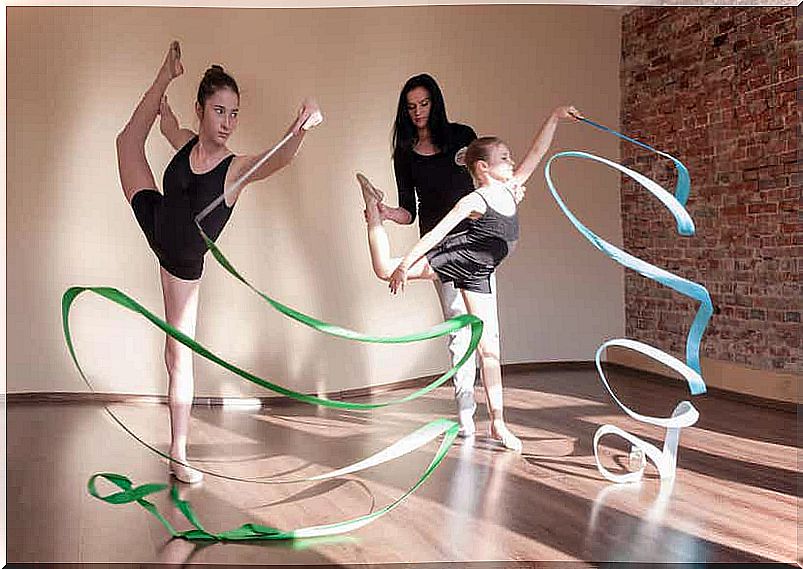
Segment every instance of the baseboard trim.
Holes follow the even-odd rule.
[[[788,413],[797,413],[798,407],[795,403],[773,399],[765,398],[723,389],[707,385],[706,394],[711,397],[729,400]],[[664,384],[677,381],[669,376],[605,361],[604,366],[606,370],[614,370],[617,374],[641,381],[649,381]],[[692,402],[695,398],[689,397]]]
[[[89,392],[16,392],[0,396],[0,402],[11,404],[94,404],[98,405],[119,404],[141,405],[146,404],[162,405],[167,403],[166,395],[154,395]],[[703,360],[703,369],[709,395],[788,412],[796,412],[799,402],[742,392],[722,387],[715,372],[718,367],[711,368],[711,360]],[[679,380],[661,372],[660,365],[648,366],[642,361],[627,354],[627,350],[609,350],[605,366],[625,375],[662,383]],[[328,399],[340,401],[361,399],[399,390],[420,387],[429,383],[439,376],[431,375],[391,383],[325,393],[321,396]],[[293,400],[281,395],[257,397],[196,397],[193,402],[194,406],[279,407],[294,404]],[[554,362],[521,362],[502,365],[504,373],[525,373],[535,371],[562,371],[571,370],[586,371],[595,369],[594,361],[558,361]],[[763,377],[767,372],[747,370]],[[794,382],[800,382],[803,377],[791,376]],[[450,382],[441,387],[451,387]]]
[[[5,399],[8,404],[95,404],[99,405],[118,404],[140,405],[145,404],[167,404],[167,395],[150,395],[95,392],[21,392],[6,394]],[[363,398],[401,389],[417,387],[429,382],[439,376],[429,376],[386,384],[336,391],[323,394],[309,393],[308,395],[317,396],[337,401]],[[256,397],[244,397],[196,396],[193,400],[193,406],[268,406],[273,407],[292,404],[295,400],[279,395]]]
[[[99,405],[114,404],[167,404],[166,395],[152,395],[91,392],[16,392],[0,397],[0,401],[17,404],[95,404]],[[402,389],[421,387],[436,379],[439,375],[430,375],[383,384],[330,392],[321,395],[313,393],[308,394],[338,401],[364,398]],[[209,406],[244,405],[279,406],[292,404],[293,400],[283,396],[275,395],[258,397],[195,397],[192,405]],[[527,362],[503,364],[503,371],[507,373],[521,373],[540,370],[582,370],[593,369],[594,363],[590,361],[558,361],[556,362]]]
[[[794,406],[801,405],[801,391],[800,387],[803,382],[803,375],[757,370],[733,363],[701,357],[702,374],[708,388],[729,397],[738,395],[740,400],[762,401],[767,405]],[[670,370],[657,362],[631,350],[615,346],[606,348],[606,361],[610,364],[614,364],[660,376],[664,381],[668,379],[678,381],[680,376],[672,376]]]

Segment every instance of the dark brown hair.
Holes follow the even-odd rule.
[[[205,73],[198,87],[197,101],[203,109],[206,99],[222,88],[230,88],[239,98],[240,94],[236,81],[229,74],[225,72],[222,66],[218,65],[212,65]]]

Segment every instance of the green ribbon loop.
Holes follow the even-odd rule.
[[[331,400],[297,392],[266,380],[234,365],[221,358],[201,344],[155,315],[124,293],[112,287],[72,287],[65,292],[62,298],[62,320],[65,339],[71,356],[81,376],[92,390],[92,386],[78,362],[69,327],[69,313],[73,302],[79,294],[89,291],[143,316],[169,335],[202,356],[254,384],[301,402],[342,409],[362,410],[379,408],[402,403],[416,399],[438,387],[452,377],[469,358],[479,343],[482,334],[483,324],[479,318],[469,314],[457,316],[422,332],[399,336],[370,336],[315,319],[282,304],[252,286],[231,266],[216,246],[207,239],[214,256],[218,259],[223,267],[277,310],[294,320],[326,334],[367,343],[380,343],[389,344],[408,343],[437,338],[457,331],[467,326],[471,328],[471,341],[465,353],[457,364],[426,386],[404,397],[388,401],[373,403],[357,403]]]
[[[455,374],[477,348],[483,331],[483,322],[475,316],[466,314],[455,317],[422,332],[399,336],[371,336],[315,319],[280,303],[254,287],[240,274],[198,226],[207,245],[220,265],[275,309],[290,318],[320,332],[337,337],[369,343],[395,344],[415,342],[444,336],[468,326],[471,331],[471,340],[465,353],[455,365],[428,385],[402,398],[376,403],[354,403],[331,400],[301,393],[270,382],[228,362],[148,310],[131,297],[113,287],[71,287],[62,296],[62,321],[65,338],[70,354],[84,382],[94,393],[94,388],[79,364],[69,326],[69,313],[74,301],[81,293],[89,291],[144,317],[160,329],[198,354],[256,385],[301,402],[342,409],[363,410],[379,408],[414,400],[440,386]],[[181,500],[175,487],[171,490],[171,501],[195,528],[180,533],[163,517],[154,504],[143,497],[166,488],[165,484],[147,484],[135,487],[126,476],[110,473],[95,474],[87,484],[91,495],[110,504],[137,503],[158,519],[173,536],[195,541],[233,541],[294,539],[330,536],[353,531],[373,521],[393,509],[422,484],[442,461],[457,436],[459,426],[453,421],[438,419],[379,453],[348,467],[306,480],[329,478],[357,472],[411,452],[441,434],[445,435],[438,452],[430,465],[414,486],[394,502],[379,511],[344,522],[285,531],[250,523],[235,529],[216,534],[208,531],[203,527],[188,502]],[[144,441],[106,406],[107,413],[128,433],[147,448],[170,461],[183,464]],[[97,493],[94,482],[99,476],[121,488],[122,492],[103,497]],[[240,480],[236,478],[202,470],[206,473],[221,478]],[[264,483],[291,483],[305,480],[277,480]]]
[[[157,518],[173,536],[191,541],[239,541],[282,540],[330,536],[351,532],[383,516],[395,508],[426,481],[443,460],[457,437],[459,426],[456,422],[439,418],[420,429],[435,428],[444,435],[438,450],[429,465],[416,483],[401,496],[391,503],[378,511],[345,521],[326,525],[312,526],[291,530],[282,530],[253,523],[246,523],[235,529],[217,533],[210,532],[202,526],[189,502],[179,498],[176,484],[172,486],[170,496],[173,504],[195,528],[178,532],[163,516],[153,504],[142,497],[163,490],[168,486],[164,484],[147,484],[135,487],[128,477],[112,473],[99,473],[90,478],[88,485],[89,493],[96,498],[111,504],[122,504],[136,502]],[[95,480],[100,477],[120,487],[124,491],[102,497],[95,488]]]
[[[404,397],[388,401],[373,403],[359,403],[331,400],[297,392],[268,381],[226,361],[201,344],[155,315],[124,293],[112,287],[72,287],[64,293],[62,300],[62,315],[65,338],[71,356],[82,378],[93,389],[77,359],[69,327],[69,312],[76,297],[83,292],[89,291],[143,316],[165,332],[200,355],[243,378],[262,387],[301,402],[342,409],[363,410],[379,408],[414,400],[438,387],[454,375],[461,366],[466,362],[478,345],[482,332],[483,323],[480,319],[471,315],[460,315],[425,331],[396,337],[373,337],[335,326],[304,315],[271,299],[263,293],[256,291],[273,306],[280,307],[283,313],[300,315],[292,318],[325,333],[364,342],[381,343],[407,343],[436,338],[454,332],[466,326],[471,326],[471,342],[466,352],[458,363],[428,385]]]
[[[123,504],[132,502],[136,502],[157,518],[168,530],[175,537],[179,536],[179,532],[165,519],[154,504],[144,499],[144,496],[161,491],[168,486],[164,484],[146,484],[138,487],[134,487],[132,482],[125,476],[113,473],[99,473],[92,476],[88,482],[88,492],[94,497],[111,504]],[[103,478],[121,488],[124,491],[113,494],[104,497],[99,494],[95,486],[95,482],[97,478]]]
[[[122,504],[140,500],[146,496],[164,490],[167,486],[164,484],[157,484],[153,483],[135,487],[127,477],[113,473],[100,473],[93,476],[88,483],[88,490],[90,494],[107,502],[113,504]],[[99,494],[95,486],[95,481],[99,476],[121,488],[122,491],[102,497]]]

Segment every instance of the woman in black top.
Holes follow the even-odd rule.
[[[418,216],[420,235],[428,234],[461,198],[473,191],[474,184],[466,168],[456,162],[456,158],[478,136],[470,126],[448,121],[443,95],[436,81],[429,74],[420,74],[408,79],[400,92],[393,132],[393,164],[398,193],[399,208],[389,207],[379,202],[380,219],[410,225]],[[460,432],[464,436],[472,436],[475,430],[473,418],[476,407],[474,392],[476,362],[473,355],[453,377]],[[445,320],[467,312],[463,297],[453,283],[436,280],[434,284]],[[448,345],[453,366],[461,359],[470,342],[470,330],[464,329],[450,335]],[[452,229],[453,234],[467,230],[467,221]],[[491,293],[495,302],[495,285]]]
[[[497,137],[484,137],[471,142],[465,154],[465,163],[478,188],[459,200],[456,204],[432,230],[425,234],[403,259],[391,259],[389,242],[380,208],[381,194],[362,174],[358,176],[366,206],[368,238],[374,272],[378,277],[389,282],[393,294],[404,287],[408,279],[424,279],[451,282],[460,290],[469,313],[478,316],[485,324],[478,349],[482,371],[481,375],[491,416],[489,435],[511,450],[521,451],[521,442],[504,423],[500,358],[500,347],[496,308],[491,292],[490,279],[496,266],[512,251],[518,239],[517,204],[523,196],[523,185],[532,174],[551,144],[559,119],[580,117],[573,107],[556,108],[536,136],[529,151],[520,165],[515,170],[509,147]],[[468,222],[468,230],[453,234],[455,226]]]
[[[171,81],[183,73],[179,44],[173,41],[152,85],[146,92],[116,141],[119,173],[124,194],[160,264],[160,274],[167,323],[194,338],[198,304],[198,293],[206,247],[194,224],[194,217],[233,183],[237,182],[222,202],[201,223],[208,235],[214,239],[220,234],[242,189],[249,183],[266,178],[290,162],[300,146],[306,130],[320,123],[323,117],[314,101],[306,100],[289,130],[296,135],[268,160],[251,172],[264,155],[236,156],[227,148],[226,142],[237,126],[239,106],[239,92],[236,82],[218,66],[212,66],[205,74],[199,86],[195,108],[199,121],[199,133],[180,127],[166,100],[165,93]],[[186,464],[186,448],[193,391],[192,351],[168,335],[165,350],[165,361],[169,378],[168,398],[171,428],[170,456]],[[145,141],[157,115],[161,115],[160,130],[177,152],[164,174],[163,194],[158,192],[154,177],[145,155]],[[171,461],[171,472],[182,482],[194,483],[203,479],[200,471]]]

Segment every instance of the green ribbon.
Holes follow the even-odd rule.
[[[456,422],[444,419],[438,419],[428,424],[425,428],[433,427],[445,434],[436,454],[420,478],[408,491],[391,503],[378,511],[345,521],[326,525],[312,526],[290,530],[284,530],[253,523],[246,523],[235,529],[217,533],[211,532],[204,528],[189,503],[179,497],[176,484],[172,486],[170,495],[173,505],[181,512],[195,529],[179,531],[162,515],[154,504],[144,499],[148,495],[159,492],[167,488],[167,484],[147,484],[135,487],[128,477],[113,473],[97,473],[88,480],[88,491],[92,496],[110,504],[118,505],[136,502],[157,518],[173,537],[181,538],[192,541],[233,541],[282,540],[321,537],[347,533],[364,526],[389,512],[396,507],[426,481],[443,460],[457,436],[459,427]],[[102,496],[96,491],[95,480],[101,477],[120,488],[120,492]]]
[[[426,386],[402,398],[376,403],[353,403],[322,398],[291,390],[261,378],[226,361],[201,344],[155,315],[125,293],[111,287],[71,287],[62,296],[62,321],[65,338],[70,354],[83,380],[94,393],[94,388],[78,362],[69,326],[69,313],[74,301],[81,293],[89,291],[144,317],[167,334],[202,356],[252,383],[301,402],[342,409],[363,410],[379,408],[414,400],[440,386],[455,374],[477,348],[482,334],[483,322],[475,316],[467,314],[452,318],[425,331],[401,336],[371,336],[315,319],[278,302],[253,286],[239,273],[198,225],[200,232],[213,255],[220,265],[279,312],[298,322],[328,335],[369,343],[393,344],[414,342],[441,337],[469,326],[471,330],[471,339],[468,348],[457,364]],[[179,499],[175,488],[170,492],[173,503],[196,529],[178,533],[145,496],[166,489],[165,484],[147,484],[135,487],[127,477],[111,473],[96,474],[89,480],[88,488],[91,495],[108,503],[118,504],[136,502],[157,518],[173,536],[190,540],[217,541],[278,540],[330,536],[352,531],[369,523],[393,509],[421,485],[441,462],[455,440],[459,427],[455,422],[439,418],[370,458],[331,473],[303,479],[266,481],[241,479],[195,468],[212,476],[233,480],[268,483],[289,483],[323,479],[357,472],[411,452],[441,433],[446,433],[439,450],[432,462],[414,486],[394,502],[379,511],[344,522],[285,531],[250,523],[236,529],[216,534],[209,532],[202,527],[188,502]],[[141,444],[169,461],[188,466],[157,449],[139,437],[107,407],[104,408],[112,419]],[[120,487],[122,491],[102,498],[95,490],[95,479],[102,477]]]
[[[73,302],[79,294],[89,291],[143,316],[169,335],[202,356],[254,384],[301,402],[342,409],[363,410],[379,408],[414,400],[438,387],[452,377],[469,358],[479,343],[484,325],[478,317],[468,314],[456,316],[425,331],[401,336],[372,336],[321,321],[281,304],[253,286],[237,272],[213,242],[203,235],[213,255],[224,268],[281,313],[296,321],[328,335],[369,343],[397,344],[408,343],[437,338],[457,331],[467,326],[471,327],[471,340],[465,353],[456,365],[426,386],[402,398],[376,403],[357,403],[331,400],[297,392],[263,379],[226,361],[201,344],[155,315],[129,296],[113,287],[71,287],[62,296],[62,320],[65,338],[71,356],[82,378],[93,389],[77,359],[69,327],[69,313]]]

